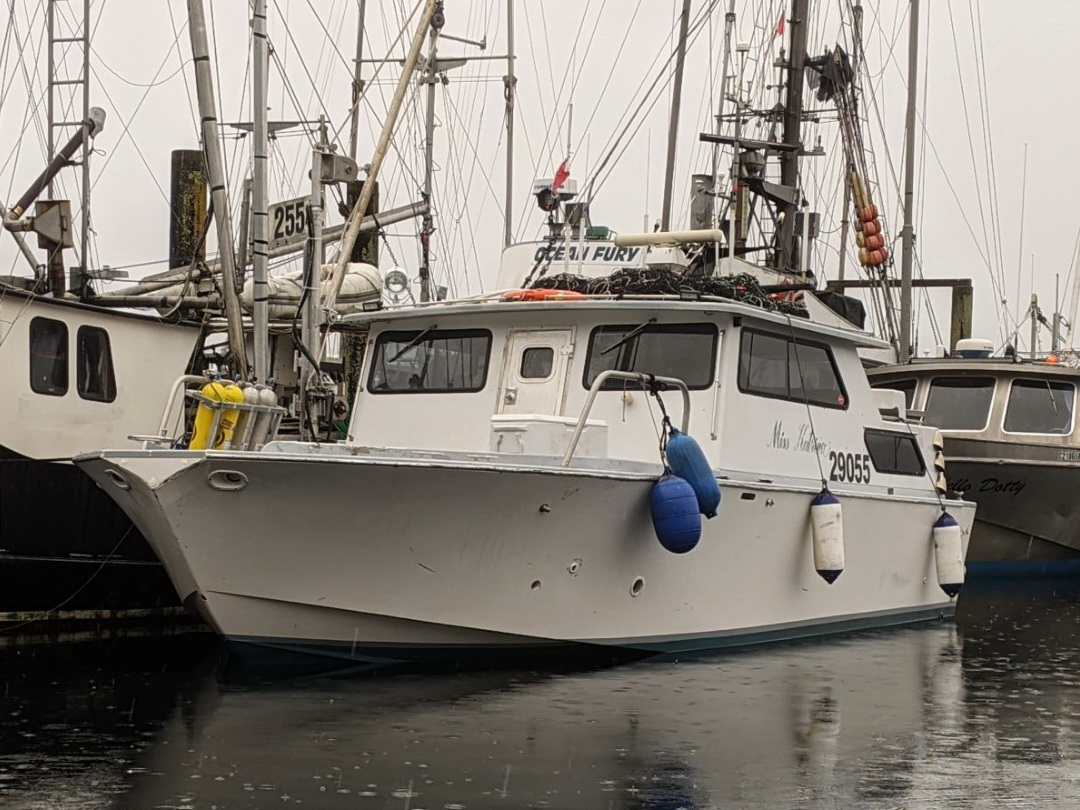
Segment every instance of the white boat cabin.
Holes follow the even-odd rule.
[[[355,316],[370,327],[362,376],[346,445],[358,453],[384,448],[416,449],[437,458],[439,453],[528,458],[564,456],[580,418],[586,423],[571,464],[658,463],[661,413],[655,398],[638,382],[612,378],[603,383],[587,413],[582,413],[598,375],[610,369],[682,379],[689,391],[688,431],[701,445],[714,468],[758,476],[762,480],[805,479],[837,488],[877,485],[926,492],[931,485],[926,459],[933,459],[932,430],[883,415],[881,394],[871,390],[855,346],[878,346],[875,339],[729,301],[616,300],[596,299],[557,301],[462,301]],[[682,392],[670,389],[660,393],[673,425],[679,427],[684,419]]]

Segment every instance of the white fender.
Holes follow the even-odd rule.
[[[827,489],[823,489],[813,500],[810,507],[813,544],[813,552],[815,571],[829,584],[833,583],[843,571],[845,561],[843,535],[842,510],[839,500]]]
[[[965,573],[961,528],[955,519],[944,511],[934,524],[932,536],[933,538],[938,584],[949,597],[955,597],[960,591],[964,583]]]

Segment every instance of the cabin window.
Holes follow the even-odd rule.
[[[1012,383],[1006,408],[1004,428],[1008,432],[1054,434],[1064,435],[1070,433],[1072,429],[1075,389],[1072,383],[1017,379]]]
[[[661,324],[602,326],[594,329],[591,335],[583,383],[589,389],[601,373],[608,370],[630,371],[682,379],[689,389],[706,389],[713,383],[718,337],[718,331],[715,325],[707,323],[689,323],[685,324]],[[640,383],[611,378],[603,386],[603,390],[641,388]]]
[[[847,397],[841,382],[832,353],[828,346],[744,329],[741,336],[738,384],[741,391],[761,396],[790,400],[825,407],[847,409]]]
[[[924,423],[946,430],[983,430],[987,426],[995,383],[992,377],[943,377],[932,379],[924,412]]]
[[[77,333],[77,389],[80,397],[89,400],[105,402],[113,402],[116,397],[116,385],[109,339],[106,330],[96,327],[80,326]]]
[[[66,394],[68,389],[68,331],[65,322],[36,316],[30,322],[30,367],[31,387],[34,392],[47,395],[62,396]]]
[[[883,389],[901,391],[904,395],[906,409],[912,409],[914,400],[914,396],[917,386],[917,380],[913,379],[907,379],[903,380],[893,380],[873,382],[871,387],[875,389]]]
[[[481,391],[485,386],[491,346],[491,333],[486,330],[429,330],[402,332],[386,332],[378,336],[373,357],[368,387],[369,392],[377,394],[390,393],[464,393]]]
[[[553,347],[544,346],[540,347],[528,347],[522,352],[519,376],[522,379],[542,380],[550,377],[553,369],[555,353]]]
[[[925,472],[925,465],[915,438],[911,435],[879,430],[866,430],[864,434],[865,443],[875,469],[881,473],[918,476]]]

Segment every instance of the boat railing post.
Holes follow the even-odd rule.
[[[167,436],[169,420],[172,415],[173,407],[177,399],[178,392],[184,387],[191,383],[197,383],[201,385],[211,382],[208,378],[198,375],[182,375],[175,380],[171,388],[159,426],[158,432],[158,436],[163,437]]]
[[[620,379],[644,383],[651,382],[676,387],[682,393],[683,407],[681,430],[684,434],[688,431],[690,399],[687,385],[680,379],[672,377],[658,376],[637,372],[630,372],[615,370],[607,370],[598,375],[590,387],[589,392],[562,462],[563,467],[569,466],[586,424],[587,419],[597,395],[608,379]]]

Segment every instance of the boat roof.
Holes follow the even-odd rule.
[[[877,348],[890,348],[891,344],[866,333],[840,328],[780,312],[769,311],[757,306],[722,297],[703,295],[691,298],[668,295],[625,295],[620,297],[600,295],[586,295],[579,298],[556,300],[505,300],[502,292],[470,298],[415,304],[404,307],[382,309],[350,314],[341,319],[344,324],[369,326],[421,320],[427,321],[441,313],[454,316],[485,315],[528,312],[565,313],[569,307],[595,312],[638,311],[645,310],[657,312],[724,312],[798,330],[842,339],[860,347]]]
[[[945,374],[968,376],[988,375],[1013,376],[1075,377],[1080,376],[1080,369],[1063,363],[1051,363],[1043,360],[1017,359],[998,357],[986,358],[932,358],[913,360],[909,363],[867,368],[867,374],[872,377],[906,378]]]

